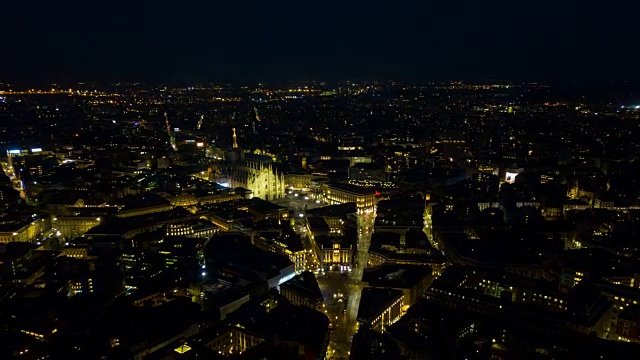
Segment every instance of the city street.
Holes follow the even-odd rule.
[[[1,164],[4,174],[10,179],[14,189],[18,191],[19,192],[22,199],[26,199],[26,194],[22,186],[21,182],[17,180],[16,173],[15,175],[14,169],[11,168],[8,163],[3,161]]]
[[[311,246],[310,240],[307,233],[305,219],[305,209],[312,209],[324,206],[324,204],[315,201],[311,199],[304,193],[288,190],[285,198],[271,201],[274,203],[287,208],[293,212],[294,220],[294,229],[301,237],[302,242],[305,249],[310,250]],[[308,270],[314,270],[320,265],[314,254],[308,254],[306,262]]]
[[[358,249],[355,255],[353,270],[348,275],[335,272],[328,272],[322,276],[318,276],[318,282],[325,299],[327,314],[333,325],[327,356],[330,359],[348,359],[352,338],[357,330],[357,315],[362,289],[361,283],[364,270],[366,266],[368,250],[375,218],[375,209],[358,216]]]
[[[372,208],[357,214],[358,239],[357,250],[354,255],[353,264],[351,272],[343,273],[333,271],[316,274],[319,285],[325,301],[325,311],[331,322],[332,331],[330,337],[330,342],[327,352],[327,359],[348,359],[353,335],[357,332],[357,316],[362,290],[361,282],[367,262],[368,251],[376,214],[376,209]],[[272,201],[277,204],[288,208],[294,212],[295,220],[295,231],[301,235],[305,248],[310,249],[310,244],[304,223],[305,209],[311,209],[321,207],[326,205],[317,202],[301,192],[292,192],[283,199]]]

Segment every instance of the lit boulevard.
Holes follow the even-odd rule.
[[[361,284],[363,273],[367,263],[367,254],[376,214],[374,208],[364,213],[359,213],[357,217],[358,221],[358,242],[357,251],[354,256],[352,271],[346,275],[338,272],[328,272],[318,277],[318,282],[325,299],[327,314],[332,322],[333,327],[327,352],[327,359],[348,359],[352,338],[357,330],[357,316],[362,288]]]

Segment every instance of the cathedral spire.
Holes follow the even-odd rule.
[[[234,128],[232,128],[232,130],[233,136],[232,134],[233,142],[233,148],[236,149],[238,148],[237,138],[236,133],[236,129]]]

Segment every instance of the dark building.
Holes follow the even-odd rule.
[[[404,292],[400,290],[376,288],[364,288],[362,292],[360,306],[359,304],[357,319],[360,327],[365,327],[380,332],[384,332],[387,328],[398,320],[402,315],[402,309],[404,302]]]
[[[323,303],[324,299],[315,276],[312,272],[305,271],[280,286],[281,294],[294,305],[305,306],[312,308],[319,311],[323,311]]]

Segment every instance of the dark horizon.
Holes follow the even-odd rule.
[[[453,79],[487,79],[544,81],[621,80],[640,80],[640,71],[637,66],[638,52],[631,47],[636,33],[633,29],[633,4],[621,8],[610,2],[606,7],[572,1],[558,2],[529,0],[515,4],[503,0],[480,3],[466,0],[442,3],[400,1],[392,4],[380,1],[337,3],[267,3],[252,1],[239,4],[176,4],[165,1],[128,3],[115,1],[102,6],[72,0],[64,3],[34,2],[15,2],[5,5],[0,19],[9,33],[3,39],[4,56],[0,57],[0,80],[9,82],[138,81],[157,83],[170,81],[193,82],[280,82],[301,79],[321,79],[331,82],[343,79],[395,79],[413,81]]]

